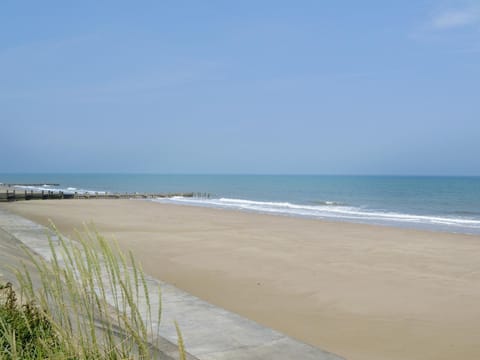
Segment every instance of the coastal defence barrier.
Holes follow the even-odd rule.
[[[209,194],[201,193],[195,193],[191,192],[187,193],[111,193],[94,192],[84,193],[75,192],[73,193],[69,192],[46,190],[38,191],[40,190],[17,190],[19,189],[9,190],[7,189],[3,191],[0,191],[0,202],[6,202],[28,200],[43,200],[76,199],[137,199],[160,198],[165,198],[177,196],[188,197],[209,197]]]

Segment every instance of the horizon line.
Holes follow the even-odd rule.
[[[90,171],[60,172],[53,171],[41,172],[23,172],[0,172],[0,176],[3,175],[150,175],[173,176],[361,176],[384,177],[390,176],[393,177],[480,177],[480,174],[476,175],[458,174],[422,174],[408,173],[404,174],[386,173],[306,173],[236,173],[223,173],[219,172],[205,173],[173,172],[169,173],[155,172],[94,172]]]

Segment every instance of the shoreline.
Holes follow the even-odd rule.
[[[85,199],[95,200],[102,199],[129,199],[148,200],[162,204],[167,204],[200,207],[210,209],[245,212],[255,214],[279,216],[317,220],[327,222],[361,224],[402,229],[407,229],[469,235],[480,235],[480,219],[468,218],[440,213],[436,214],[427,214],[368,209],[357,206],[350,206],[332,201],[323,201],[319,204],[313,205],[309,203],[292,203],[284,201],[262,201],[237,198],[212,197],[207,193],[118,193],[88,190],[68,190],[74,188],[46,190],[42,188],[31,190],[10,185],[0,184],[0,202],[32,200]]]
[[[480,277],[480,236],[466,235],[289,217],[132,200],[62,201],[47,201],[1,204],[11,211],[46,225],[50,217],[60,230],[69,235],[74,227],[80,229],[83,221],[95,220],[96,229],[107,237],[115,236],[121,247],[131,249],[150,275],[173,284],[195,295],[306,342],[352,359],[395,359],[414,358],[443,359],[459,357],[474,358],[479,356],[480,311],[476,305],[480,299],[479,281]]]
[[[385,183],[378,180],[386,177],[366,177],[369,181],[357,181],[353,187],[347,184],[357,177],[339,177],[343,186],[335,187],[321,176],[315,177],[317,182],[326,186],[327,192],[317,192],[317,188],[312,186],[315,182],[307,181],[309,177],[299,176],[291,189],[306,189],[308,196],[294,191],[293,197],[286,194],[284,184],[290,183],[281,176],[273,176],[269,185],[255,177],[248,181],[240,181],[237,176],[232,179],[234,183],[227,186],[221,176],[213,176],[209,181],[214,181],[215,186],[193,175],[173,176],[156,175],[155,182],[144,175],[136,180],[137,188],[128,192],[122,192],[128,188],[129,181],[119,178],[119,185],[109,177],[103,178],[97,175],[86,176],[83,180],[56,175],[55,180],[65,185],[35,188],[40,192],[36,197],[26,193],[22,196],[22,189],[18,194],[19,200],[28,199],[38,199],[43,191],[55,193],[63,191],[64,197],[98,198],[146,198],[156,201],[179,204],[231,210],[250,211],[254,213],[317,219],[323,221],[341,222],[462,234],[480,235],[480,214],[478,210],[478,186],[462,176],[453,182],[444,177],[432,177],[442,181],[422,182],[415,183],[415,177],[394,177]],[[355,192],[359,185],[367,188],[357,196],[342,195],[341,192]],[[18,182],[37,181],[41,178],[32,175]],[[398,193],[405,193],[409,201],[403,201],[398,197]],[[191,191],[197,188],[198,181],[204,189],[201,193]],[[380,194],[370,190],[373,185],[381,188]],[[6,200],[0,183],[0,201]],[[173,179],[183,185],[172,187]],[[157,194],[159,184],[163,185],[163,192]],[[247,186],[245,191],[237,191],[239,186]],[[138,188],[148,192],[138,193]],[[328,190],[331,185],[336,191]],[[451,190],[445,191],[446,185]]]
[[[189,203],[179,203],[171,202],[167,196],[166,198],[159,199],[131,199],[134,200],[145,200],[160,204],[178,206],[183,206],[210,209],[214,209],[224,211],[229,211],[266,216],[282,217],[298,219],[303,219],[335,224],[344,224],[363,225],[377,227],[383,227],[397,229],[401,229],[425,232],[442,233],[472,236],[480,236],[480,230],[470,232],[454,231],[446,229],[441,229],[437,226],[407,222],[383,222],[385,223],[365,220],[355,220],[339,217],[336,218],[327,216],[323,217],[312,215],[305,215],[264,211],[211,205],[200,205]],[[400,214],[398,215],[436,217],[433,215],[424,215]],[[309,206],[306,204],[290,204],[297,206]],[[250,201],[252,200],[235,199],[233,200]]]

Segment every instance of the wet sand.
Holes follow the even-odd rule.
[[[473,236],[304,219],[155,203],[137,200],[48,200],[0,204],[10,210],[45,225],[51,218],[62,232],[71,235],[74,228],[81,229],[83,222],[93,221],[99,231],[108,237],[114,236],[123,248],[132,250],[142,263],[146,272],[217,305],[233,311],[306,342],[351,359],[480,359],[480,236]]]

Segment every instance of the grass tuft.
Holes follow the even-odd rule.
[[[54,228],[56,232],[55,241],[49,236],[49,244],[51,251],[51,260],[47,261],[35,255],[27,247],[25,251],[36,268],[39,282],[32,281],[32,276],[25,266],[17,271],[21,301],[17,300],[17,295],[10,283],[0,286],[0,360],[37,359],[154,359],[161,358],[161,352],[158,345],[159,337],[159,324],[161,317],[161,299],[158,299],[158,312],[152,317],[153,309],[144,273],[130,252],[127,256],[120,251],[117,244],[112,244],[95,231],[90,231],[87,227],[84,236],[77,233],[78,241],[67,240]],[[183,341],[178,324],[174,323],[177,329],[179,354],[180,359],[186,359]],[[156,326],[153,325],[153,319],[157,320]]]

